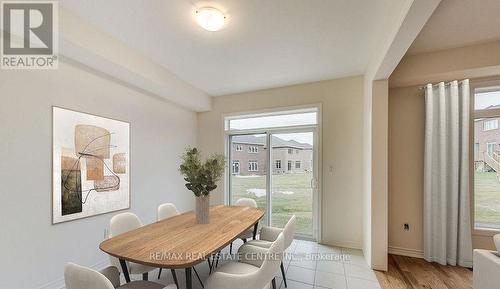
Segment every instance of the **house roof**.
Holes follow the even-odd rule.
[[[313,148],[311,144],[304,143],[298,142],[294,140],[284,140],[276,136],[272,136],[272,144],[273,148],[285,147],[289,148],[306,149],[311,149]],[[266,140],[265,136],[242,135],[240,136],[233,136],[232,141],[233,143],[244,144],[248,144],[266,146]]]

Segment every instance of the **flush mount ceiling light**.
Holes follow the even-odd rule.
[[[203,28],[209,31],[216,31],[220,30],[223,26],[225,21],[225,17],[223,13],[219,10],[215,8],[209,7],[205,7],[197,10],[196,13],[196,19],[198,24]]]

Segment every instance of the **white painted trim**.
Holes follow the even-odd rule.
[[[223,119],[236,119],[249,117],[253,117],[273,115],[291,114],[298,113],[308,112],[312,112],[312,109],[321,109],[322,103],[313,103],[309,104],[297,105],[278,107],[268,108],[262,109],[252,110],[237,112],[222,113]]]
[[[388,250],[389,254],[404,256],[419,258],[423,259],[424,255],[422,250],[413,249],[397,247],[393,246],[389,246]]]
[[[65,285],[64,276],[63,276],[59,278],[51,281],[38,287],[35,288],[37,289],[64,289]],[[109,260],[108,258],[102,260],[91,266],[89,267],[91,268],[98,271],[103,269],[110,265]],[[62,271],[64,269],[61,269],[61,273]]]

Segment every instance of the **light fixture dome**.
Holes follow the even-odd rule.
[[[203,28],[209,31],[216,31],[220,30],[223,26],[225,21],[225,17],[223,13],[219,10],[215,8],[211,7],[205,7],[197,10],[196,13],[196,19],[198,24]]]

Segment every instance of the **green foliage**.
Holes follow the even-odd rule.
[[[225,166],[225,160],[223,155],[215,154],[208,157],[203,164],[201,160],[201,155],[197,148],[187,148],[185,153],[181,157],[183,161],[179,169],[182,174],[185,178],[187,188],[195,194],[195,196],[209,195],[211,191],[217,188],[216,184],[223,175]]]

